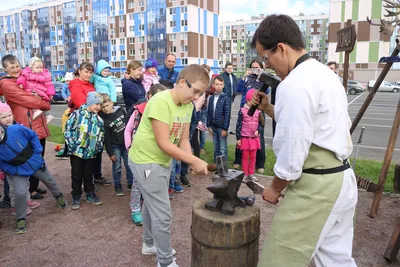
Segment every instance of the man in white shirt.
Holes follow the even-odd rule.
[[[351,123],[347,110],[347,98],[342,86],[334,73],[328,68],[310,57],[304,48],[301,32],[293,19],[285,15],[272,15],[265,18],[254,35],[252,44],[265,62],[267,67],[272,68],[283,80],[277,88],[275,107],[268,103],[267,95],[259,92],[253,98],[253,103],[276,120],[276,131],[273,141],[273,148],[277,158],[274,168],[275,176],[271,185],[266,187],[262,198],[269,203],[276,204],[285,188],[285,196],[274,217],[266,238],[258,266],[283,266],[287,267],[307,266],[312,259],[317,267],[345,266],[350,267],[357,266],[352,256],[353,222],[357,197],[357,186],[354,173],[347,160],[352,151],[352,142],[349,131]]]

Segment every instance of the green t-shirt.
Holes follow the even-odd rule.
[[[178,145],[182,134],[184,131],[185,127],[190,127],[191,116],[194,108],[192,103],[184,105],[178,106],[174,103],[170,90],[166,90],[155,95],[147,104],[138,129],[133,139],[132,145],[129,151],[129,159],[138,164],[149,164],[154,163],[159,164],[164,167],[169,168],[171,157],[162,151],[157,144],[154,133],[152,128],[151,119],[155,119],[169,125],[170,132],[169,133],[171,143]]]

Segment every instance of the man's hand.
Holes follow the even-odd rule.
[[[208,164],[204,161],[198,158],[196,158],[196,161],[190,166],[194,172],[198,174],[202,174],[207,175],[208,173],[208,167],[207,169]]]
[[[274,105],[270,104],[269,101],[268,97],[265,93],[258,91],[257,91],[253,94],[253,98],[250,101],[250,106],[252,106],[254,105],[258,107],[256,108],[264,112],[270,117],[273,119],[274,119]]]
[[[241,147],[241,140],[238,140],[237,142],[237,146],[240,147]]]
[[[110,160],[113,162],[117,161],[116,160],[116,156],[114,155],[112,156],[110,156]]]
[[[213,135],[213,132],[211,127],[209,127],[208,130],[210,135]]]
[[[222,130],[221,135],[222,137],[226,137],[227,135],[227,131],[226,130]]]
[[[276,204],[277,204],[281,195],[281,193],[275,190],[273,187],[269,186],[267,187],[265,187],[265,188],[262,195],[263,200],[275,205]]]

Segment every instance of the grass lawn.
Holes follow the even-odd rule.
[[[382,162],[380,161],[361,159],[357,159],[355,173],[376,183],[377,183],[380,172],[382,166]],[[49,125],[51,136],[47,140],[55,143],[64,144],[64,139],[63,135],[59,126]],[[267,158],[264,175],[274,176],[273,168],[276,158],[272,150],[270,149],[266,149]],[[394,168],[396,164],[391,164],[389,170],[385,187],[385,192],[393,192]],[[209,163],[213,162],[213,142],[206,142],[205,149],[206,153],[200,157],[204,160]],[[234,158],[235,146],[233,145],[228,145],[228,163],[230,167],[232,167]]]

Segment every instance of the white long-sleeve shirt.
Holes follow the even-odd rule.
[[[273,141],[273,149],[277,159],[274,169],[275,175],[284,180],[297,180],[301,175],[304,163],[307,157],[312,143],[320,147],[333,152],[340,161],[348,158],[352,151],[353,146],[349,130],[352,124],[347,111],[348,103],[344,89],[334,72],[322,64],[312,59],[304,62],[296,67],[280,84],[277,89],[274,111],[275,119],[277,123],[275,135]]]

